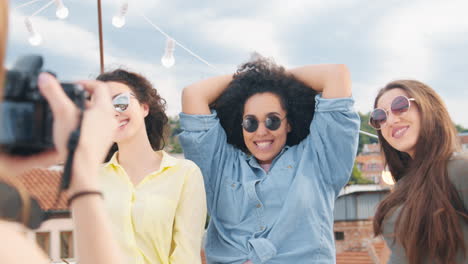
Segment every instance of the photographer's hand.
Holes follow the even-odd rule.
[[[80,83],[92,96],[93,100],[89,102],[83,114],[80,139],[74,158],[71,183],[69,191],[70,195],[78,192],[99,190],[97,180],[99,167],[112,143],[112,139],[118,125],[111,101],[111,96],[105,83],[94,81],[84,81]],[[111,223],[107,216],[103,201],[99,195],[86,195],[74,200],[71,207],[75,229],[75,235],[80,263],[84,264],[91,263],[122,263],[122,257],[117,244],[110,230]],[[49,75],[41,74],[40,90],[49,102],[54,116],[54,141],[58,154],[62,158],[67,155],[67,142],[70,134],[77,126],[79,111],[66,95],[56,80]]]
[[[39,167],[48,167],[59,163],[65,160],[67,153],[67,142],[70,132],[76,128],[78,124],[79,110],[74,104],[66,95],[57,80],[52,75],[45,73],[39,75],[38,83],[41,93],[45,96],[51,107],[54,117],[53,132],[55,149],[46,151],[41,153],[29,156],[14,156],[1,153],[0,156],[0,165],[8,169],[9,173],[13,176],[18,175],[32,168]]]

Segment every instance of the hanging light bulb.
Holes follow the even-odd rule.
[[[170,38],[167,38],[165,52],[162,58],[161,57],[161,62],[164,67],[168,68],[172,67],[175,63],[174,55],[175,43],[174,39]]]
[[[384,167],[386,168],[382,171],[382,178],[385,183],[389,185],[394,185],[395,183],[390,171],[389,172],[388,167]]]
[[[112,19],[112,23],[115,27],[120,28],[124,26],[126,21],[125,18],[125,16],[128,10],[128,3],[126,2],[124,3],[123,3],[120,9],[119,14],[114,16]]]
[[[68,17],[69,13],[69,11],[67,7],[65,7],[62,0],[55,0],[57,7],[56,12],[56,16],[60,19],[64,19]]]
[[[34,30],[31,20],[28,18],[26,18],[25,21],[25,25],[29,34],[29,36],[28,40],[31,45],[36,46],[40,45],[42,43],[42,39],[41,35]]]

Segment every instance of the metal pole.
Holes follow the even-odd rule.
[[[100,70],[101,74],[104,73],[104,54],[103,49],[102,24],[101,5],[101,0],[97,0],[98,10],[98,19],[99,35],[100,53]]]

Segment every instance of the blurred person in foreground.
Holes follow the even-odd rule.
[[[84,81],[80,82],[93,97],[83,115],[80,140],[75,153],[70,187],[68,191],[71,198],[77,193],[84,193],[72,200],[70,206],[76,231],[76,240],[80,264],[101,263],[123,263],[120,253],[111,233],[102,198],[98,195],[99,191],[97,181],[99,167],[105,156],[112,142],[109,136],[117,128],[117,122],[115,118],[110,95],[106,85],[96,81]],[[71,131],[75,130],[79,121],[79,110],[67,97],[57,80],[49,74],[41,73],[38,81],[40,90],[51,106],[54,118],[53,127],[55,150],[27,157],[14,157],[3,154],[0,157],[0,178],[13,177],[22,171],[39,166],[49,166],[64,160],[67,155],[67,142]],[[5,219],[0,219],[0,263],[4,264],[15,263],[50,263],[49,259],[33,241],[27,238],[23,229],[17,224]],[[2,91],[5,78],[3,64],[6,46],[8,19],[8,6],[6,0],[0,0],[0,74],[0,83]],[[27,208],[22,212],[28,214]]]

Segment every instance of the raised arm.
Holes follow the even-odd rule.
[[[232,79],[232,75],[221,75],[223,76],[218,76],[197,82],[184,88],[182,95],[182,109],[183,113],[188,114],[196,114],[200,115],[205,114],[210,114],[209,105],[215,101],[222,93],[225,90]]]
[[[296,68],[289,70],[288,71],[298,79],[318,92],[322,92],[322,98],[336,98],[351,97],[351,82],[349,70],[345,64],[320,64],[318,65],[309,65]]]
[[[70,195],[84,191],[99,191],[97,180],[99,167],[112,143],[109,134],[113,133],[117,127],[117,121],[114,117],[114,111],[112,107],[110,94],[105,84],[95,81],[81,82],[87,90],[93,95],[93,99],[88,105],[83,117],[80,140],[74,158],[71,183],[69,191]],[[110,221],[107,216],[104,203],[99,195],[86,195],[78,198],[71,203],[71,209],[74,221],[78,255],[80,264],[105,263],[123,263],[120,251],[110,229]],[[57,151],[62,156],[67,153],[66,144],[69,135],[76,125],[78,110],[66,95],[58,82],[51,76],[47,74],[41,74],[39,78],[39,88],[50,104],[54,117],[54,140]]]

